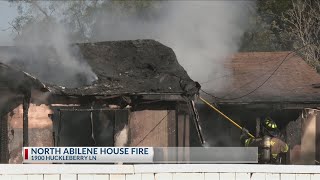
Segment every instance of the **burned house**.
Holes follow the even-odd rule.
[[[217,104],[219,109],[242,126],[246,127],[252,134],[257,134],[257,123],[261,117],[269,116],[276,121],[286,140],[290,146],[290,157],[287,158],[287,163],[294,164],[316,164],[320,159],[320,121],[318,113],[318,108],[320,105],[320,90],[317,85],[320,83],[320,75],[299,56],[296,54],[288,52],[250,52],[246,53],[238,53],[234,55],[226,66],[233,74],[220,77],[226,81],[231,82],[228,88],[223,92],[211,92],[216,98],[204,93],[201,95],[208,100]],[[204,128],[204,137],[207,137],[212,146],[240,146],[239,138],[241,130],[234,126],[205,105],[199,103],[198,108],[202,126],[211,128]]]
[[[21,163],[21,146],[157,146],[161,147],[190,146],[192,142],[190,134],[197,126],[197,119],[192,100],[199,90],[199,84],[190,79],[186,71],[180,66],[172,49],[152,40],[135,40],[133,41],[119,41],[76,44],[72,46],[78,47],[83,59],[85,59],[97,77],[94,82],[80,86],[65,87],[39,78],[23,66],[24,56],[0,64],[0,134],[0,157],[2,163]],[[12,52],[19,54],[19,50],[14,47],[3,47],[0,52]],[[85,77],[79,76],[80,81]]]

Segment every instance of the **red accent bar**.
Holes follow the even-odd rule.
[[[25,149],[24,154],[26,161],[28,158],[28,149]]]

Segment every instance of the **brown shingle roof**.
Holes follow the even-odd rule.
[[[233,98],[240,97],[252,91],[264,82],[279,65],[281,62],[290,52],[252,52],[248,53],[238,53],[232,56],[232,60],[225,66],[233,72],[233,76],[227,76],[224,80],[232,82],[228,89],[223,92],[218,92],[219,97],[224,97],[224,99],[232,99],[234,100],[217,100],[220,102],[231,102],[229,103],[238,102],[286,102],[309,103],[320,103],[320,89],[312,87],[312,84],[316,84],[320,83],[320,75],[299,56],[297,54],[291,53],[285,61],[268,81],[261,87],[249,95],[239,99],[233,99]]]

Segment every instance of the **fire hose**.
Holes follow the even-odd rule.
[[[243,128],[238,124],[230,118],[215,107],[207,101],[201,97],[199,97],[201,101],[205,103],[207,105],[212,109],[219,113],[221,115],[228,120],[234,125],[240,129],[242,130]],[[253,138],[255,137],[249,132],[248,131],[248,135]],[[314,161],[319,164],[320,164],[320,162],[316,160]]]
[[[267,136],[266,135],[263,139],[263,146],[262,150],[263,152],[262,161],[265,162],[269,162],[270,160],[270,138]],[[199,97],[201,101],[205,103],[207,105],[212,109],[217,112],[226,119],[230,121],[231,123],[240,129],[243,130],[243,127],[242,127],[230,118],[215,107],[207,101],[201,97]],[[247,133],[251,138],[255,138],[251,133],[247,131]]]
[[[222,116],[228,120],[234,125],[240,129],[243,130],[243,127],[242,127],[234,121],[219,110],[207,101],[201,97],[199,97],[201,101],[205,103],[207,105],[212,109],[217,112]],[[253,138],[256,138],[249,132],[248,131],[248,135]]]

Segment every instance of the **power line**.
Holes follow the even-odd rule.
[[[271,73],[269,77],[258,86],[249,92],[241,96],[233,98],[225,98],[217,97],[201,89],[201,91],[210,96],[216,99],[223,100],[234,100],[242,98],[251,94],[257,90],[265,84],[275,73],[285,61],[289,55],[294,54],[292,53],[297,53],[299,51],[312,43],[314,42],[311,42],[307,44],[293,51],[292,51],[285,56],[285,57],[272,73]]]
[[[234,73],[227,73],[229,74],[224,74],[224,75],[213,78],[203,82],[199,83],[201,85],[207,84],[218,79],[222,78],[226,78],[231,77],[235,75]],[[242,73],[237,73],[237,75],[244,75],[249,74],[253,74],[256,72],[240,72]],[[261,62],[261,64],[266,63],[270,61],[270,59],[263,59],[265,60]],[[267,70],[263,75],[267,74],[268,72]]]
[[[288,53],[286,56],[273,72],[269,75],[269,77],[258,86],[249,92],[241,96],[233,98],[229,98],[217,97],[201,89],[201,91],[208,95],[209,95],[216,99],[223,100],[234,100],[242,98],[251,94],[257,90],[265,84],[274,74],[280,67],[284,62],[286,59],[291,53]],[[241,86],[241,88],[243,87],[245,86]],[[255,78],[254,82],[256,80]]]
[[[138,143],[134,146],[138,146],[141,142],[145,140],[149,134],[153,132],[161,123],[171,112],[170,110],[168,113],[167,111],[167,113],[153,128],[138,142],[140,143]]]
[[[260,75],[260,77],[256,77],[253,79],[244,84],[237,88],[232,89],[232,90],[222,97],[220,98],[224,98],[228,96],[234,92],[248,86],[249,85],[257,81],[258,80],[259,80],[265,77],[266,74],[267,76],[268,72],[268,71]]]

